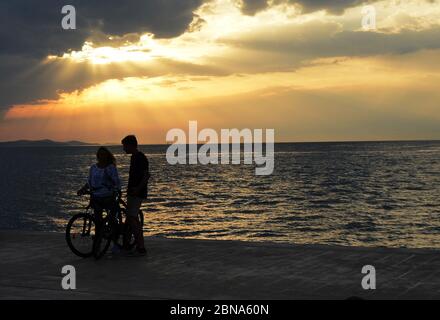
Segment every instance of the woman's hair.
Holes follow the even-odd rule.
[[[116,166],[116,160],[114,156],[108,148],[104,147],[100,147],[97,151],[97,156],[98,162],[102,161],[101,165],[102,164],[106,166],[112,164]],[[101,154],[101,158],[100,156]]]

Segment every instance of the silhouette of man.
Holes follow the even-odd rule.
[[[143,228],[139,219],[138,214],[143,201],[147,198],[148,190],[148,181],[150,177],[149,170],[149,163],[145,154],[138,150],[138,141],[134,135],[129,135],[121,141],[125,152],[131,156],[127,194],[127,221],[130,226],[136,241],[136,249],[129,255],[138,256],[146,256],[146,251],[144,243]]]

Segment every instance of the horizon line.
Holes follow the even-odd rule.
[[[440,138],[436,139],[390,139],[362,140],[326,140],[304,141],[275,141],[274,144],[292,144],[315,143],[363,143],[384,142],[382,143],[391,142],[436,142],[440,141]],[[0,144],[7,143],[21,142],[26,141],[31,143],[36,142],[49,141],[57,143],[68,143],[75,142],[87,144],[82,146],[118,146],[122,143],[110,142],[99,143],[73,139],[69,140],[61,141],[49,139],[39,139],[35,140],[23,139],[18,140],[0,140]],[[139,143],[139,145],[150,146],[166,146],[174,144],[172,143]],[[199,141],[198,145],[202,145],[207,144]],[[188,143],[182,145],[193,145]],[[240,144],[245,144],[244,142],[240,142]],[[217,143],[221,145],[225,143]],[[228,144],[233,144],[232,142]]]

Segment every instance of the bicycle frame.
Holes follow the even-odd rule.
[[[95,213],[93,201],[92,197],[90,197],[88,204],[85,208],[85,212],[76,214],[70,219],[66,229],[66,240],[71,250],[77,255],[81,257],[87,257],[91,256],[95,249],[89,252],[77,247],[75,243],[72,243],[72,239],[75,239],[75,234],[80,234],[84,237],[92,236],[93,244],[93,248],[95,245],[96,236],[100,231],[98,229],[97,220],[99,220],[102,232],[109,232],[106,236],[102,235],[106,240],[104,241],[110,241],[110,239],[119,243],[120,237],[122,234],[122,246],[126,245],[131,248],[135,245],[128,221],[123,217],[126,213],[127,203],[119,195],[115,200],[115,213],[109,209],[102,208],[103,215],[98,219]],[[72,226],[75,221],[79,222],[80,224],[76,224],[76,231],[71,234]],[[141,210],[139,210],[139,218],[143,226],[143,214]],[[104,254],[108,247],[103,250]],[[85,195],[86,193],[79,194],[77,195]],[[79,218],[83,220],[75,220]],[[94,236],[92,233],[94,230]]]

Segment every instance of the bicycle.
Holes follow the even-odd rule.
[[[135,239],[130,227],[125,220],[127,203],[118,195],[116,213],[113,217],[108,209],[103,209],[103,218],[101,221],[101,228],[97,229],[96,220],[92,207],[91,199],[84,213],[80,213],[73,216],[69,221],[66,227],[66,242],[73,253],[80,257],[85,258],[93,256],[99,260],[107,251],[112,240],[121,247],[125,247],[131,250],[135,245]],[[140,209],[138,214],[141,225],[143,226],[144,222],[143,212]],[[124,246],[124,240],[128,243]],[[89,191],[84,194],[90,194]]]

